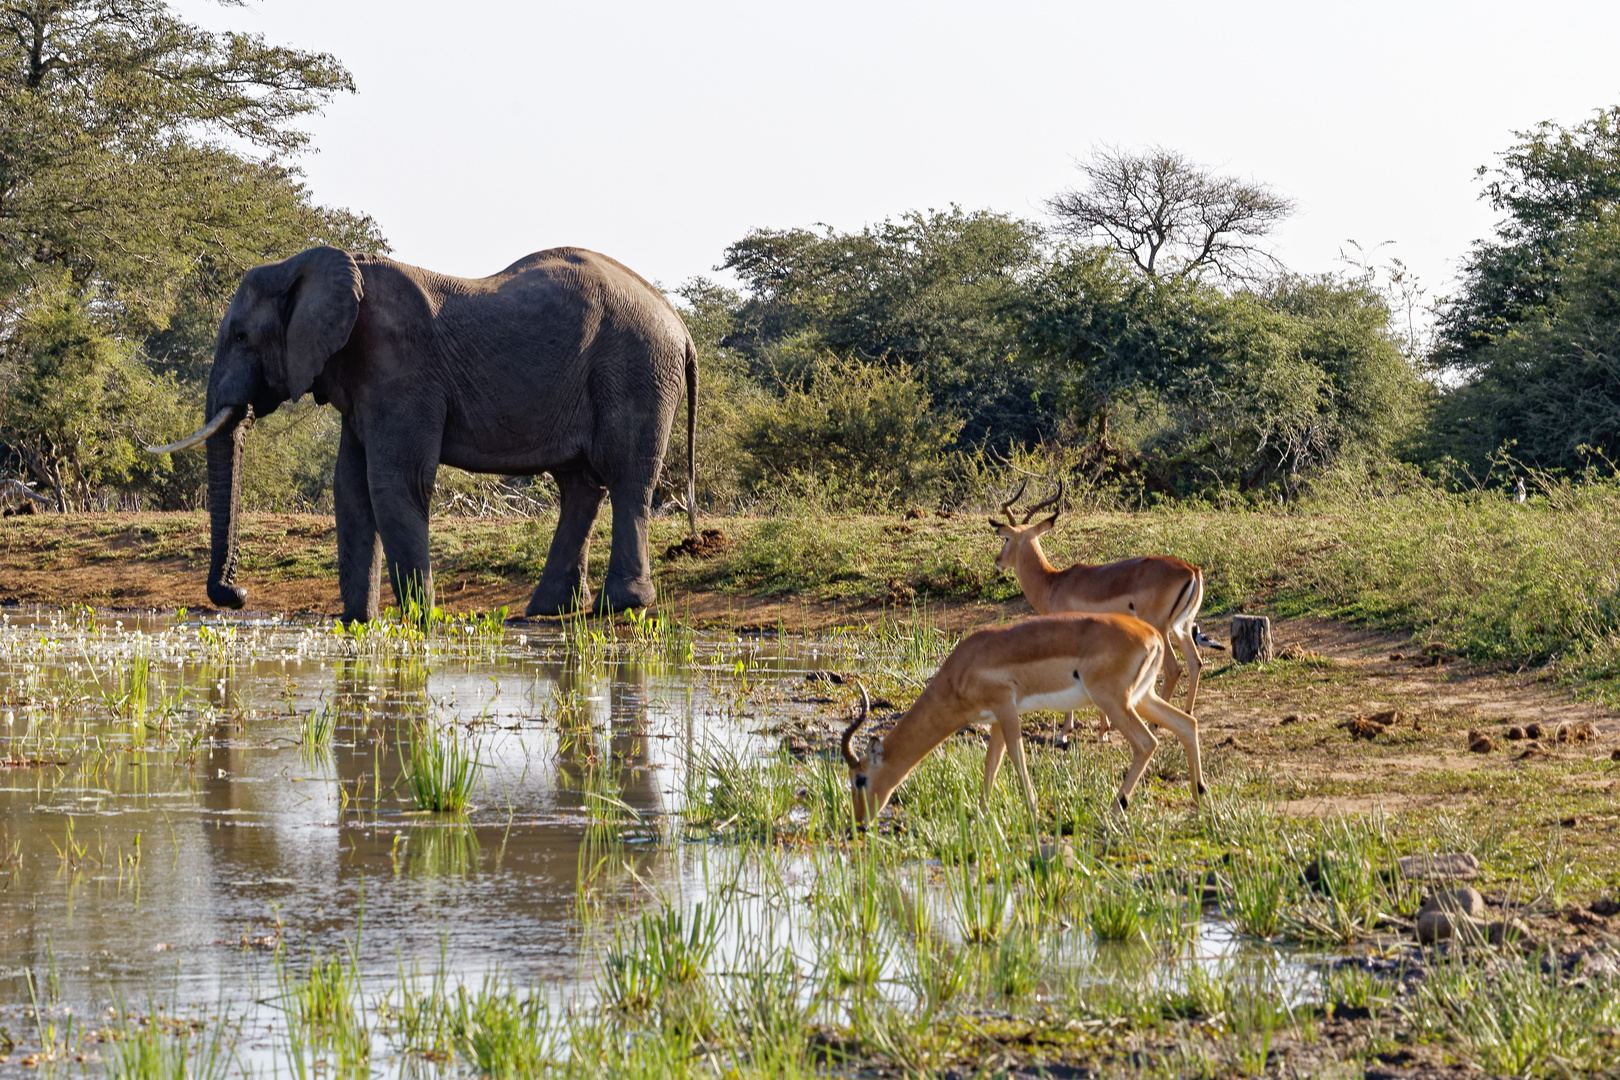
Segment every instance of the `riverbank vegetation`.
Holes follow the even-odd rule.
[[[906,210],[860,228],[760,226],[715,255],[722,278],[694,278],[671,289],[700,349],[699,500],[710,514],[758,509],[785,490],[834,492],[845,509],[983,508],[1003,458],[1039,454],[1044,477],[1128,505],[1192,499],[1224,506],[1289,502],[1334,472],[1410,466],[1444,488],[1469,487],[1505,458],[1574,479],[1620,455],[1620,393],[1609,365],[1620,317],[1611,295],[1620,234],[1611,207],[1620,185],[1620,107],[1568,127],[1546,124],[1518,134],[1484,175],[1482,194],[1502,216],[1494,234],[1464,255],[1465,273],[1452,294],[1437,298],[1385,249],[1354,249],[1334,272],[1298,272],[1271,256],[1266,234],[1293,209],[1287,194],[1211,171],[1169,149],[1100,149],[1082,166],[1079,186],[1052,195],[1039,219],[962,207]],[[294,164],[308,139],[296,124],[354,85],[337,58],[191,26],[160,2],[129,6],[78,0],[8,9],[0,48],[0,474],[28,481],[62,510],[194,508],[203,486],[200,450],[157,459],[139,450],[197,425],[217,321],[244,269],[318,243],[386,253],[378,226],[362,213],[316,205]],[[258,510],[327,511],[338,426],[332,411],[305,402],[263,417],[247,458],[244,505]],[[553,502],[545,478],[478,477],[441,469],[439,506],[462,513],[529,513]],[[685,473],[684,447],[674,446],[669,475]],[[1515,470],[1496,470],[1492,483],[1511,489]]]

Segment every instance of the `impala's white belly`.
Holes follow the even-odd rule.
[[[1059,690],[1029,695],[1015,700],[1017,712],[1021,714],[1037,711],[1071,712],[1087,707],[1092,703],[1081,682],[1076,680],[1072,686]]]

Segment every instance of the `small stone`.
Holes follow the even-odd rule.
[[[1419,914],[1416,926],[1417,940],[1423,944],[1431,944],[1456,937],[1477,939],[1480,935],[1481,923],[1461,913],[1431,910]]]
[[[1531,722],[1525,726],[1525,733],[1527,738],[1534,740],[1538,740],[1542,738],[1544,734],[1543,726],[1538,722]]]
[[[1472,880],[1478,877],[1480,870],[1479,860],[1470,853],[1450,853],[1435,855],[1415,855],[1400,857],[1397,862],[1403,878],[1435,881],[1458,880]]]
[[[1525,732],[1523,728],[1515,725],[1508,728],[1505,734],[1505,738],[1515,741],[1523,740],[1525,737]]]
[[[1485,898],[1478,890],[1466,886],[1460,889],[1432,894],[1424,901],[1419,914],[1435,911],[1453,913],[1476,919],[1484,917],[1487,909]]]
[[[1485,929],[1487,942],[1494,946],[1498,946],[1520,940],[1529,935],[1529,928],[1520,920],[1516,918],[1493,922],[1486,925]]]

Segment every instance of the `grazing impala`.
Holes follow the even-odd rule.
[[[1072,710],[1094,703],[1125,736],[1133,754],[1117,796],[1121,811],[1159,742],[1144,719],[1172,731],[1185,748],[1195,802],[1204,794],[1196,719],[1160,698],[1153,689],[1166,649],[1162,633],[1132,615],[1067,613],[1034,618],[1014,625],[977,631],[960,642],[886,737],[870,739],[865,757],[856,757],[850,742],[867,715],[868,701],[862,686],[862,713],[844,732],[841,751],[850,771],[856,824],[863,825],[877,816],[899,784],[931,750],[965,725],[989,723],[989,741],[981,799],[987,799],[1004,753],[1009,751],[1038,831],[1039,813],[1023,750],[1019,714],[1037,710]]]
[[[1027,481],[1002,508],[1008,521],[989,520],[1004,543],[995,563],[999,570],[1015,572],[1028,603],[1040,614],[1070,612],[1131,614],[1149,623],[1164,636],[1166,645],[1165,698],[1172,698],[1181,672],[1169,642],[1174,641],[1188,665],[1189,679],[1186,712],[1193,713],[1202,667],[1198,644],[1224,648],[1201,634],[1195,621],[1203,598],[1204,584],[1202,570],[1174,556],[1143,556],[1101,565],[1079,563],[1058,572],[1044,556],[1039,540],[1057,522],[1058,510],[1042,521],[1029,524],[1035,513],[1061,501],[1064,486],[1060,480],[1056,495],[1027,509],[1021,523],[1014,520],[1013,508],[1027,486]],[[1073,713],[1068,714],[1061,735],[1065,742],[1074,726]],[[1098,734],[1105,735],[1109,724],[1105,718]]]

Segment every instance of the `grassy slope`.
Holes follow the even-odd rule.
[[[1423,491],[1397,496],[1339,500],[1289,514],[1170,509],[1139,513],[1069,513],[1047,540],[1047,552],[1056,565],[1154,552],[1176,554],[1206,568],[1206,614],[1255,609],[1282,615],[1311,613],[1413,632],[1475,659],[1537,665],[1557,658],[1586,678],[1608,681],[1620,672],[1620,487],[1593,484],[1516,506],[1503,500]],[[1016,599],[1017,584],[993,570],[996,545],[982,516],[833,516],[803,508],[774,516],[711,518],[701,524],[723,529],[731,544],[716,557],[661,562],[656,554],[681,537],[683,522],[660,518],[652,528],[657,572],[667,595],[706,592],[857,604]],[[201,573],[206,564],[206,524],[198,514],[12,517],[0,525],[0,568],[45,570],[163,560],[177,572]],[[532,583],[549,545],[552,521],[442,519],[434,524],[435,571],[439,583]],[[330,518],[258,514],[244,525],[242,575],[249,581],[334,578],[335,560]],[[608,532],[604,518],[590,560],[595,581],[605,572]]]

